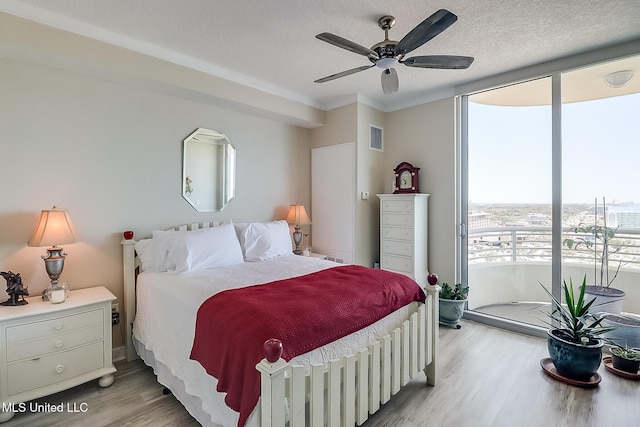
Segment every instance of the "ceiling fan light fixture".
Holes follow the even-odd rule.
[[[448,55],[417,56],[405,59],[406,55],[426,43],[456,22],[457,16],[445,9],[440,9],[412,29],[398,42],[389,39],[388,32],[395,22],[395,18],[387,14],[378,20],[378,25],[386,33],[383,41],[369,48],[331,33],[321,33],[315,36],[320,40],[349,51],[367,57],[371,64],[367,66],[358,67],[315,80],[316,83],[323,83],[359,72],[375,66],[382,69],[381,82],[384,95],[396,93],[399,88],[398,77],[395,69],[399,64],[419,68],[448,69],[464,69],[469,67],[473,61],[473,57],[467,57]]]
[[[614,88],[620,88],[626,86],[634,76],[633,72],[629,70],[622,70],[624,71],[619,71],[611,73],[605,76],[604,80],[607,86]]]
[[[381,83],[384,95],[388,95],[399,91],[399,83],[397,73],[394,68],[390,68],[383,71],[381,75]]]
[[[398,63],[397,59],[393,57],[384,57],[386,58],[381,58],[377,60],[375,65],[380,68],[385,70],[388,69],[396,67]]]

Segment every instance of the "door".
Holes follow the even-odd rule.
[[[347,143],[312,149],[312,210],[313,214],[312,223],[312,244],[314,252],[322,253],[345,263],[353,263],[355,259],[355,181],[356,177],[355,164],[355,143]]]

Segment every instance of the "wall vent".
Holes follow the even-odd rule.
[[[370,124],[370,132],[369,145],[370,149],[380,151],[384,151],[383,136],[383,128],[378,127]]]

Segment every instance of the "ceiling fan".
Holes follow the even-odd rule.
[[[454,23],[457,19],[456,15],[445,9],[440,9],[414,28],[398,42],[389,40],[388,31],[395,25],[395,17],[387,15],[378,19],[378,26],[385,31],[385,40],[369,48],[365,47],[336,35],[327,32],[316,35],[318,39],[350,51],[367,57],[372,63],[328,76],[314,81],[318,83],[322,83],[363,71],[376,66],[383,69],[381,78],[382,88],[385,95],[397,92],[399,87],[397,72],[394,67],[399,63],[410,67],[444,69],[467,69],[475,58],[466,56],[438,55],[415,56],[404,59],[406,55],[435,37]]]

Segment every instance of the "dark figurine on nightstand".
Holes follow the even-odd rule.
[[[10,271],[7,272],[0,272],[0,274],[7,282],[7,287],[6,292],[10,297],[7,301],[0,303],[0,305],[7,306],[15,306],[24,305],[28,303],[23,297],[29,295],[28,290],[23,287],[22,280],[20,273],[15,274]]]

